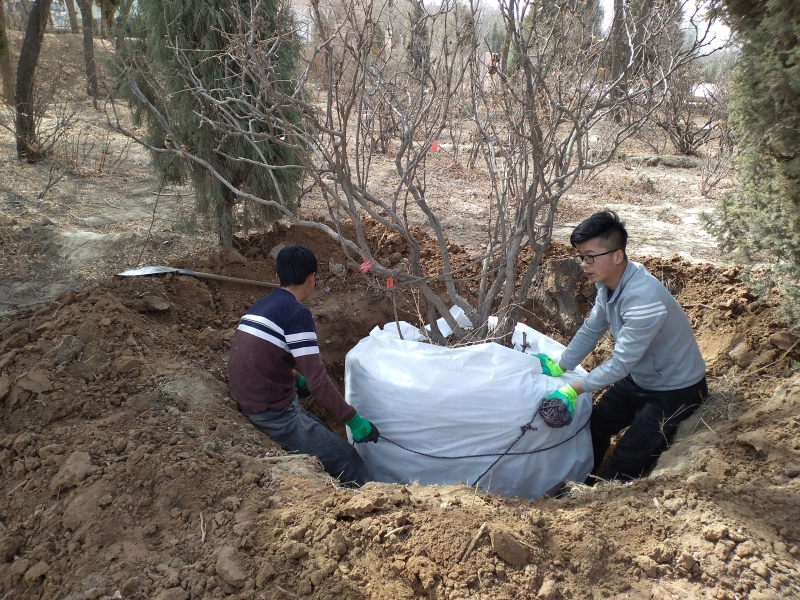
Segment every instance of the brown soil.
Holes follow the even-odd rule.
[[[35,198],[49,166],[17,164],[8,135],[0,140],[6,178],[0,186],[0,241],[4,295],[0,348],[0,598],[155,598],[165,600],[196,598],[497,598],[674,598],[763,599],[800,597],[800,385],[798,340],[773,318],[770,300],[757,300],[737,278],[737,267],[669,258],[639,257],[686,308],[708,364],[712,398],[686,425],[651,477],[628,484],[571,485],[565,498],[533,501],[501,497],[461,485],[427,487],[369,484],[359,492],[340,488],[310,459],[288,456],[240,415],[226,392],[227,345],[240,316],[262,292],[259,288],[203,281],[176,275],[134,278],[109,277],[121,267],[134,265],[147,238],[142,264],[164,264],[273,282],[275,264],[266,255],[278,243],[297,242],[309,245],[320,259],[319,285],[309,304],[316,319],[323,359],[341,386],[346,352],[374,326],[392,319],[392,303],[358,273],[332,274],[345,261],[336,243],[307,231],[282,228],[272,233],[240,237],[237,251],[216,251],[211,237],[189,238],[159,219],[147,239],[150,216],[144,211],[98,225],[94,234],[133,233],[71,263],[53,240],[75,233],[76,222],[114,193],[116,206],[138,208],[137,198],[126,194],[130,180],[158,187],[131,158],[115,174],[70,175],[57,190],[86,193],[84,205]],[[378,260],[403,251],[374,230],[381,242]],[[612,345],[607,339],[585,363],[589,368],[607,357]],[[45,284],[60,281],[66,290],[49,302]],[[464,223],[462,235],[480,238]],[[578,218],[591,204],[573,207]]]

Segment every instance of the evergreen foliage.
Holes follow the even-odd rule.
[[[490,33],[487,40],[488,50],[493,53],[500,53],[502,45],[504,41],[504,33],[496,21],[492,25]]]
[[[427,13],[423,8],[420,0],[409,0],[408,19],[410,24],[410,28],[406,43],[409,61],[415,70],[419,73],[425,72],[429,67],[430,39],[430,34],[427,19]]]
[[[548,59],[548,51],[543,52],[539,44],[551,45],[550,38],[567,37],[574,47],[574,52],[587,51],[595,39],[600,39],[603,13],[599,0],[587,0],[583,2],[575,2],[571,0],[539,0],[526,4],[520,40],[511,39],[509,46],[506,73],[510,75],[517,71],[523,62],[519,60],[518,53],[527,54],[532,57]],[[505,42],[505,37],[501,43]]]
[[[740,151],[737,161],[740,183],[735,192],[726,195],[716,213],[716,223],[709,222],[709,227],[719,238],[723,248],[745,264],[751,281],[763,289],[776,286],[781,294],[783,315],[797,328],[800,315],[800,135],[800,43],[798,39],[800,16],[795,0],[722,0],[721,9],[741,46],[740,63],[735,72],[730,97],[730,123]]]
[[[207,162],[235,188],[266,200],[278,200],[294,211],[303,173],[300,168],[270,170],[249,162],[281,166],[297,164],[293,153],[273,142],[282,132],[269,131],[267,123],[250,122],[253,132],[264,134],[264,140],[253,144],[241,137],[224,137],[199,118],[198,113],[214,118],[214,107],[192,83],[191,72],[200,80],[202,92],[217,100],[247,95],[258,99],[260,91],[254,82],[241,76],[224,55],[230,42],[226,34],[237,33],[240,22],[252,19],[263,24],[259,29],[265,41],[282,32],[287,37],[277,52],[276,84],[289,94],[296,85],[295,69],[300,44],[294,35],[285,33],[294,29],[289,12],[281,9],[278,0],[267,0],[254,4],[241,0],[139,0],[132,28],[142,35],[120,53],[123,68],[156,110],[152,110],[134,94],[130,86],[123,85],[123,93],[132,104],[137,122],[146,124],[145,142],[155,147],[183,147]],[[237,218],[246,226],[267,224],[279,218],[278,211],[258,203],[243,201],[203,167],[174,154],[152,152],[153,163],[167,182],[178,183],[190,179],[195,191],[197,212],[212,219],[218,228],[222,247],[231,245]],[[178,139],[171,139],[156,113],[160,113]],[[285,114],[293,122],[298,122],[298,115]],[[254,7],[259,14],[249,14]]]

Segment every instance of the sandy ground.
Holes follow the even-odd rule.
[[[240,316],[262,290],[177,276],[120,279],[112,274],[135,264],[165,264],[266,281],[276,278],[269,251],[280,242],[304,242],[320,256],[319,286],[309,305],[316,318],[324,361],[341,387],[346,352],[374,326],[391,320],[392,306],[358,274],[335,275],[329,267],[344,261],[333,242],[294,228],[239,236],[237,251],[217,251],[214,236],[184,234],[188,190],[168,190],[152,219],[157,186],[141,150],[130,148],[115,170],[95,166],[117,154],[101,151],[38,198],[49,178],[50,166],[17,163],[9,135],[0,138],[0,280],[0,598],[157,598],[375,598],[659,598],[771,599],[800,597],[800,435],[800,354],[795,337],[773,318],[770,298],[758,302],[737,278],[737,267],[723,263],[695,219],[710,201],[694,196],[700,170],[616,164],[573,192],[563,206],[558,240],[580,219],[600,207],[617,207],[630,224],[633,254],[666,283],[686,309],[708,364],[711,399],[686,425],[651,477],[629,484],[571,485],[563,498],[532,501],[502,497],[463,485],[433,486],[370,484],[358,492],[338,487],[311,459],[287,455],[241,416],[227,394],[226,365],[228,343]],[[481,173],[449,169],[444,157],[433,194],[448,215],[447,234],[468,252],[479,245]],[[83,103],[81,115],[94,138],[103,139],[102,119]],[[590,369],[610,353],[608,340],[584,364]],[[80,42],[61,35],[57,41],[74,50]],[[320,209],[313,197],[303,204],[309,215]],[[122,153],[125,141],[113,138],[108,146]],[[311,398],[307,407],[324,417]]]

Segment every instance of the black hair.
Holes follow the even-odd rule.
[[[573,231],[570,237],[570,242],[574,248],[579,244],[599,237],[608,249],[620,249],[625,251],[628,237],[624,222],[620,220],[617,214],[612,211],[602,211],[594,214],[579,224]]]
[[[282,287],[303,284],[311,273],[316,274],[318,266],[317,259],[313,252],[308,248],[302,245],[296,244],[292,244],[283,248],[278,254],[276,268],[278,278]]]

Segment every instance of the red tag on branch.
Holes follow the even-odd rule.
[[[394,286],[394,282],[393,277],[389,277],[387,280],[387,286],[388,288],[392,288]]]
[[[373,259],[368,260],[370,261],[366,261],[361,264],[359,268],[362,273],[366,273],[367,272],[373,267],[375,263]]]

